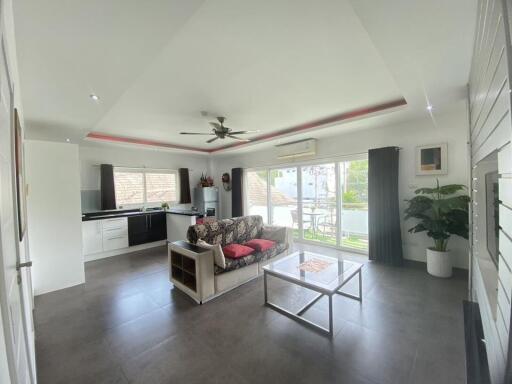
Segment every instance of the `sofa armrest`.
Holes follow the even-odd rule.
[[[260,236],[264,239],[271,240],[277,242],[286,244],[290,247],[293,241],[293,229],[288,227],[265,225],[262,230],[262,235]]]

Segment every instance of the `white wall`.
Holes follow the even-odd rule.
[[[82,250],[79,166],[78,145],[41,141],[28,140],[25,145],[28,192],[28,205],[27,209],[28,223],[28,231],[30,238],[30,251],[33,262],[33,287],[36,295],[83,283],[85,280]]]
[[[435,177],[415,175],[415,148],[422,145],[442,143],[448,143],[448,161],[449,173],[438,177],[441,184],[458,183],[468,185],[469,161],[467,150],[467,131],[468,123],[466,102],[459,102],[446,112],[435,116],[436,124],[429,118],[420,119],[395,125],[348,133],[334,137],[319,139],[317,145],[317,158],[341,157],[347,155],[365,152],[369,149],[388,146],[398,146],[402,148],[400,153],[399,190],[402,213],[404,208],[403,200],[414,196],[413,192],[417,187],[430,186],[435,183]],[[233,155],[215,155],[212,168],[217,181],[223,172],[230,172],[233,167],[242,167],[247,168],[270,165],[287,164],[277,159],[275,148],[271,147],[267,149]],[[401,221],[404,257],[411,260],[426,261],[425,248],[433,245],[424,233],[412,235],[406,231],[414,223]],[[463,268],[468,268],[468,248],[467,241],[453,237],[450,241],[449,247],[453,253],[454,265]],[[221,189],[221,211],[222,217],[231,217],[231,193]],[[311,137],[315,136],[313,131]]]
[[[79,146],[80,172],[80,190],[99,190],[100,186],[100,169],[98,164],[111,164],[115,166],[158,168],[176,169],[181,168],[189,168],[190,176],[191,190],[197,184],[202,173],[209,173],[209,160],[207,155],[197,155],[150,149],[140,148],[132,148],[110,145],[101,145],[99,144],[91,145],[84,144]],[[215,182],[220,184],[220,178]]]

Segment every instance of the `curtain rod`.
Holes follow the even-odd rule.
[[[175,168],[160,168],[156,167],[138,166],[130,166],[120,165],[116,165],[110,164],[115,168],[122,168],[137,169],[141,169],[160,170],[178,170],[178,168],[174,169]],[[92,167],[101,167],[102,164],[92,164]],[[189,171],[193,171],[193,169],[188,167]]]

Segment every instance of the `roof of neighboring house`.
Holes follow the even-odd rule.
[[[262,206],[267,206],[267,183],[260,177],[256,174],[249,172],[247,180],[247,194],[251,205]],[[270,186],[271,193],[272,199],[272,203],[276,205],[282,205],[293,204],[297,201],[295,199],[277,190],[274,186]]]

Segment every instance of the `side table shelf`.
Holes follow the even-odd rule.
[[[182,291],[191,297],[200,304],[214,295],[214,284],[213,279],[206,278],[213,275],[213,255],[211,250],[205,249],[194,245],[184,241],[171,242],[168,246],[169,268],[169,277],[174,286]]]

